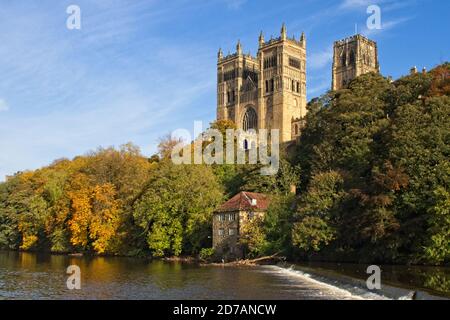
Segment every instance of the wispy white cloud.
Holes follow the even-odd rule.
[[[241,8],[247,1],[248,0],[223,0],[226,4],[229,9],[231,9],[236,10]]]
[[[331,46],[322,51],[317,52],[313,52],[308,58],[308,67],[312,69],[319,69],[323,68],[331,63],[333,55],[333,49]]]
[[[312,87],[308,88],[307,93],[309,98],[311,98],[321,94],[328,89],[330,89],[331,85],[331,83],[329,78],[326,78]]]
[[[4,111],[8,111],[9,110],[9,106],[6,102],[5,100],[0,98],[0,112]]]
[[[412,6],[416,4],[416,0],[343,0],[338,7],[339,10],[346,11],[365,9],[371,5],[377,5],[381,7],[382,12],[389,12],[408,7]]]
[[[118,1],[119,7],[109,5],[101,10],[82,3],[82,30],[70,31],[66,29],[64,21],[55,20],[54,5],[24,11],[22,6],[7,5],[0,10],[0,29],[9,29],[10,33],[0,33],[0,71],[2,78],[0,85],[0,93],[8,92],[8,102],[0,99],[0,111],[14,105],[13,112],[2,113],[0,124],[0,182],[6,174],[26,169],[33,169],[48,164],[55,158],[72,157],[99,146],[117,145],[131,140],[142,147],[145,155],[155,151],[158,137],[179,127],[188,119],[205,114],[201,108],[192,108],[196,103],[215,90],[215,50],[200,42],[193,43],[189,39],[160,37],[160,23],[166,19],[174,19],[179,8],[169,12],[170,5],[155,9],[149,1],[137,1],[121,10],[123,2]],[[149,16],[154,17],[157,21],[146,22]],[[97,5],[106,3],[98,0]]]
[[[400,18],[392,20],[386,21],[382,21],[381,25],[381,29],[370,29],[365,26],[361,32],[363,34],[367,36],[371,36],[383,33],[387,31],[391,30],[397,26],[410,20],[414,18],[412,17],[400,17]]]
[[[383,2],[383,0],[345,0],[340,4],[339,8],[342,9],[355,9],[363,7],[367,7],[374,4],[378,4]]]

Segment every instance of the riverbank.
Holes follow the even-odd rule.
[[[0,299],[123,299],[190,300],[194,299],[241,300],[334,300],[362,299],[343,290],[302,277],[293,277],[280,271],[276,266],[235,267],[221,268],[213,266],[201,267],[197,264],[158,260],[149,260],[115,257],[74,257],[9,251],[0,253]],[[67,268],[71,265],[78,265],[81,273],[81,288],[77,290],[67,290]]]
[[[136,263],[149,263],[158,261],[175,265],[189,265],[193,267],[210,267],[233,270],[237,268],[246,269],[256,269],[261,265],[268,265],[282,268],[281,272],[286,272],[287,275],[308,277],[312,279],[339,287],[352,289],[354,287],[367,290],[365,282],[368,276],[366,272],[367,264],[329,263],[307,262],[300,262],[296,263],[280,261],[281,257],[275,259],[271,256],[250,260],[241,260],[229,262],[209,262],[194,256],[168,257],[163,258],[143,257],[127,257],[84,254],[67,254],[33,253],[22,251],[5,251],[7,252],[23,254],[27,256],[32,255],[47,255],[55,257],[66,257],[72,261],[94,261],[98,258],[113,259],[130,259]],[[382,291],[376,293],[387,298],[398,299],[434,299],[442,297],[450,298],[450,267],[420,266],[381,265],[382,273]],[[356,290],[355,294],[364,294],[364,292]]]

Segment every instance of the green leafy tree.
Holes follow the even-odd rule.
[[[241,228],[239,242],[243,249],[245,254],[249,258],[253,258],[258,256],[265,252],[267,245],[266,234],[264,228],[264,218],[257,216],[252,219],[244,224]]]
[[[147,239],[148,246],[154,256],[177,255],[183,253],[196,253],[208,243],[208,237],[211,233],[211,226],[212,212],[220,202],[222,198],[222,191],[210,167],[202,165],[175,165],[167,162],[162,164],[155,170],[154,175],[150,178],[144,191],[134,205],[134,217],[137,225],[141,227]]]
[[[328,245],[336,236],[336,229],[337,225],[336,216],[336,211],[339,207],[340,202],[345,194],[342,188],[343,180],[339,173],[332,171],[325,173],[321,173],[314,176],[306,193],[300,199],[296,216],[296,221],[293,226],[292,235],[293,245],[304,251],[318,251],[324,246]]]

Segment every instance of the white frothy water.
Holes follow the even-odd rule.
[[[287,278],[295,282],[298,281],[299,283],[298,287],[303,289],[308,289],[326,299],[364,300],[389,300],[389,298],[359,287],[348,284],[345,284],[318,276],[312,276],[311,274],[290,268],[285,268],[277,266],[264,266],[268,273],[269,272],[278,276]]]

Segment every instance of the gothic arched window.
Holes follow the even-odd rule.
[[[342,66],[346,66],[347,62],[347,57],[345,51],[342,56],[342,60],[341,62]]]
[[[355,55],[354,51],[351,51],[350,54],[350,64],[353,65],[355,64]]]
[[[248,107],[244,115],[243,120],[242,127],[244,131],[246,131],[252,129],[257,129],[257,115],[255,111],[252,107]]]

